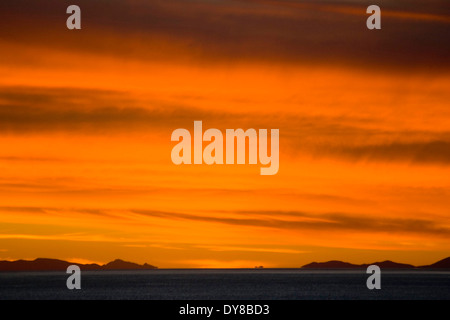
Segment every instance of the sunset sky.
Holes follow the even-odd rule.
[[[447,0],[418,1],[402,0],[295,1],[253,0],[110,0],[40,1],[6,0],[0,1],[0,260],[32,259],[43,257],[82,262],[106,263],[116,258],[168,268],[215,267],[299,267],[312,261],[342,260],[354,263],[368,263],[386,259],[418,265],[429,264],[450,255],[450,7]],[[195,120],[203,121],[203,129],[280,129],[280,170],[275,176],[260,176],[260,165],[173,165],[171,132],[179,127],[192,131]],[[382,7],[382,30],[366,29],[366,8],[373,3]],[[81,6],[82,30],[66,29],[66,8],[73,3]]]

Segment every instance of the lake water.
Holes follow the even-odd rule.
[[[0,272],[0,300],[20,299],[83,299],[120,300],[124,299],[189,300],[295,300],[342,299],[346,300],[363,299],[450,299],[450,272],[426,271],[382,271],[381,280],[381,290],[370,290],[365,286],[368,275],[365,271],[276,269],[255,270],[251,269],[217,270],[178,270],[162,269],[158,270],[132,271],[86,271],[81,274],[81,290],[67,290],[66,281],[69,275],[63,272]]]

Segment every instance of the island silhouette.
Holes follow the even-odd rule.
[[[117,259],[108,263],[103,265],[95,264],[83,264],[54,259],[42,258],[38,258],[31,261],[26,260],[6,261],[0,261],[0,271],[66,271],[69,265],[78,265],[82,271],[107,270],[142,270],[157,269],[157,267],[146,263],[142,265]]]
[[[326,262],[313,262],[305,265],[300,268],[303,269],[366,269],[370,265],[376,265],[383,269],[446,269],[450,269],[450,257],[448,257],[430,265],[419,266],[415,266],[410,264],[399,263],[388,260],[380,262],[375,262],[368,264],[362,264],[360,265],[334,260]]]
[[[82,264],[56,259],[40,258],[32,260],[0,261],[0,272],[11,271],[66,271],[69,265],[78,265],[82,271],[95,271],[118,270],[147,270],[158,269],[158,267],[145,263],[143,265],[118,259],[102,265],[96,264]],[[450,256],[430,265],[416,266],[409,264],[398,263],[387,260],[385,261],[358,265],[336,260],[325,262],[314,262],[304,265],[299,269],[366,269],[370,265],[376,265],[383,269],[404,269],[427,270],[450,270]]]

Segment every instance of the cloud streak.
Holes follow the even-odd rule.
[[[34,214],[51,215],[56,212],[64,212],[70,216],[75,216],[79,213],[105,218],[123,223],[122,221],[147,223],[154,218],[168,220],[181,220],[223,224],[235,226],[265,228],[296,231],[309,230],[332,232],[347,232],[352,231],[364,233],[383,233],[416,234],[441,237],[446,237],[450,236],[450,230],[443,221],[439,222],[427,219],[393,218],[382,216],[374,217],[362,214],[361,215],[345,213],[312,213],[300,211],[278,211],[274,210],[268,211],[253,210],[241,211],[231,211],[208,215],[177,212],[170,212],[154,210],[134,209],[110,212],[106,209],[75,209],[27,207],[1,207],[0,211],[7,212],[29,212]],[[80,234],[49,235],[3,234],[1,238],[43,239],[85,241],[89,239],[89,235]],[[114,241],[107,237],[95,236],[96,241]]]
[[[161,212],[146,210],[133,210],[132,212],[147,216],[172,219],[178,219],[218,223],[250,227],[260,227],[273,228],[287,230],[310,230],[333,231],[351,231],[385,233],[406,233],[436,235],[441,237],[450,236],[450,229],[431,220],[422,219],[376,218],[337,213],[319,214],[310,214],[302,212],[264,212],[258,211],[254,212],[250,215],[263,214],[270,214],[270,217],[258,218],[232,218],[209,216],[194,215],[190,214]],[[286,215],[291,216],[291,220],[284,220],[276,217],[280,215]],[[311,218],[299,221],[292,218]]]
[[[181,100],[177,103],[162,102],[157,100],[140,100],[125,92],[66,88],[2,88],[0,90],[0,132],[19,134],[47,133],[52,132],[109,134],[131,132],[154,132],[161,131],[168,134],[176,128],[180,127],[191,128],[194,120],[202,119],[207,126],[223,129],[232,127],[249,128],[278,128],[282,131],[281,141],[293,154],[297,153],[359,161],[409,162],[419,164],[433,164],[446,165],[450,163],[450,131],[438,131],[408,130],[395,128],[382,130],[375,128],[376,121],[359,116],[342,116],[295,114],[274,112],[269,119],[266,114],[237,110],[208,110],[188,105]],[[25,157],[9,155],[0,157],[0,161],[16,162],[21,161],[63,161],[60,159],[31,156]]]
[[[345,158],[349,158],[354,160],[385,161],[389,162],[396,161],[402,161],[423,164],[439,164],[450,165],[450,141],[434,140],[429,141],[405,143],[399,142],[375,145],[349,146],[335,149],[329,153],[333,154],[334,153]]]

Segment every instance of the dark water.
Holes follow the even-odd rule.
[[[382,271],[381,280],[381,290],[369,290],[366,286],[367,274],[363,271],[323,270],[318,271],[266,269],[262,270],[159,270],[137,271],[98,271],[82,272],[81,279],[82,290],[67,290],[66,281],[69,275],[63,272],[8,272],[0,273],[0,300],[17,299],[147,299],[167,300],[177,299],[198,300],[210,299],[227,300],[253,300],[348,299],[450,299],[450,272],[412,271]]]

